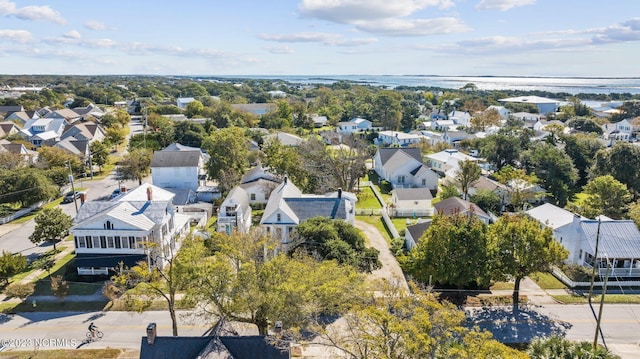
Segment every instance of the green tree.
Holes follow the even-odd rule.
[[[330,346],[340,351],[341,356],[352,359],[367,359],[371,358],[392,359],[434,358],[527,358],[525,354],[509,348],[493,339],[490,333],[478,331],[465,325],[465,314],[447,301],[439,301],[430,293],[414,287],[411,293],[401,292],[394,288],[384,289],[384,295],[376,296],[359,305],[354,306],[341,318],[340,331],[327,326],[316,325],[312,331]]]
[[[567,126],[572,129],[576,131],[592,133],[599,135],[601,135],[603,131],[601,126],[594,120],[590,118],[580,117],[576,117],[571,119],[567,122]]]
[[[103,166],[107,163],[109,154],[109,147],[101,141],[95,141],[90,144],[90,150],[92,162],[93,165],[97,165],[101,172]]]
[[[593,175],[598,176],[607,175],[611,175],[616,179],[627,186],[627,188],[632,194],[635,201],[640,191],[640,147],[634,145],[623,141],[617,141],[609,151],[604,150],[600,151],[596,154],[595,163],[593,167]]]
[[[141,185],[143,179],[149,175],[152,158],[152,153],[150,150],[142,149],[136,149],[124,155],[120,163],[118,170],[121,179],[128,180],[137,180]]]
[[[36,225],[34,231],[29,238],[34,244],[38,244],[44,241],[53,243],[54,250],[56,250],[56,243],[62,240],[69,234],[69,230],[73,224],[73,218],[70,216],[62,212],[61,208],[57,207],[52,208],[44,208],[35,216],[34,220]]]
[[[399,130],[402,117],[401,96],[398,92],[389,90],[381,90],[376,96],[373,103],[374,107],[373,109],[374,117],[373,119],[377,124],[390,130]]]
[[[498,170],[507,165],[515,166],[518,161],[521,150],[520,141],[516,137],[506,134],[499,134],[487,136],[480,144],[481,155],[486,158],[488,162],[494,165],[497,170]]]
[[[459,197],[459,192],[456,186],[452,184],[448,185],[443,185],[441,186],[441,190],[439,194],[440,199],[443,200],[453,197]]]
[[[402,100],[400,104],[402,109],[402,113],[401,126],[404,131],[410,131],[416,128],[416,121],[420,114],[420,108],[418,103],[414,101],[404,99],[406,100]]]
[[[366,248],[364,238],[360,232],[350,224],[340,220],[334,220],[324,217],[314,217],[308,219],[296,227],[293,241],[299,243],[296,247],[296,252],[303,250],[310,255],[327,260],[336,260],[339,264],[350,265],[361,271],[370,272],[381,267],[381,264],[378,258],[379,252],[374,248]]]
[[[521,160],[528,173],[534,173],[539,180],[543,188],[545,188],[559,206],[564,206],[572,195],[575,189],[575,184],[578,178],[578,174],[570,157],[557,148],[547,143],[538,143],[521,154]]]
[[[517,211],[523,209],[525,204],[534,198],[537,194],[530,189],[535,186],[538,181],[535,175],[528,175],[524,169],[518,169],[508,165],[501,168],[498,172],[494,172],[494,176],[500,183],[504,184],[508,192],[509,200],[509,204]]]
[[[193,100],[195,101],[189,102],[186,106],[185,111],[185,115],[189,118],[193,118],[202,115],[203,111],[204,111],[204,107],[203,103],[197,100]]]
[[[307,182],[308,174],[306,170],[301,156],[296,148],[291,146],[285,146],[277,138],[270,141],[262,147],[265,155],[264,160],[264,165],[271,170],[277,175],[281,177],[287,176],[290,179],[298,186],[305,188]]]
[[[26,165],[25,158],[20,154],[10,152],[0,152],[0,170],[15,170]]]
[[[597,177],[587,183],[583,190],[588,196],[582,201],[583,207],[583,215],[589,218],[594,218],[600,215],[604,215],[614,219],[621,219],[626,212],[627,206],[631,200],[631,196],[626,186],[610,175],[606,175]]]
[[[196,239],[188,238],[183,241],[181,249],[176,253],[168,247],[168,255],[164,255],[156,246],[149,246],[148,249],[156,264],[167,263],[163,266],[155,266],[150,268],[146,262],[141,262],[111,279],[120,292],[124,292],[123,300],[126,304],[127,309],[141,312],[149,308],[154,298],[162,298],[166,303],[172,323],[172,336],[178,336],[177,309],[179,302],[177,295],[179,291],[185,291],[187,287],[193,284],[195,271],[206,251],[203,241]]]
[[[489,109],[473,115],[471,119],[471,125],[472,129],[480,131],[485,131],[487,127],[494,126],[498,125],[502,119],[502,118],[498,111],[494,109]]]
[[[514,280],[513,303],[513,315],[517,317],[519,313],[519,291],[521,280],[532,273],[540,271],[548,271],[552,265],[558,264],[567,257],[568,253],[561,244],[554,239],[551,227],[544,227],[536,220],[524,214],[516,214],[514,215],[504,215],[495,223],[490,226],[488,234],[489,247],[492,251],[492,272],[497,280],[503,280],[510,278]]]
[[[59,196],[59,191],[49,178],[45,174],[44,172],[36,168],[20,168],[13,171],[0,171],[0,203],[17,203],[22,207],[27,207],[42,201],[46,201]]]
[[[211,156],[207,165],[209,178],[218,179],[221,185],[224,189],[229,190],[238,183],[248,164],[247,158],[249,152],[246,138],[243,129],[236,127],[230,127],[217,130],[203,140],[203,149]]]
[[[0,282],[3,286],[9,283],[9,279],[14,275],[23,271],[26,267],[27,261],[26,257],[21,254],[15,254],[15,255],[10,252],[2,250],[2,256],[0,256]]]
[[[476,204],[485,211],[490,212],[496,213],[500,211],[502,206],[502,200],[498,194],[488,189],[479,189],[475,194],[471,196],[470,201]]]
[[[113,145],[117,152],[118,145],[124,143],[126,136],[124,129],[120,128],[110,127],[105,130],[105,141],[111,145]]]
[[[587,183],[590,175],[591,169],[595,162],[596,155],[598,151],[604,148],[602,142],[597,138],[592,136],[575,134],[570,136],[562,136],[562,142],[564,142],[564,151],[572,160],[574,165],[578,172],[578,179],[575,186],[582,187]]]
[[[275,245],[269,238],[255,233],[234,233],[211,246],[216,249],[214,254],[200,262],[196,269],[195,276],[196,280],[187,287],[188,298],[199,304],[204,314],[256,325],[260,335],[266,335],[268,328],[277,321],[281,322],[284,329],[293,331],[307,326],[321,315],[336,315],[343,312],[357,300],[363,289],[363,279],[352,267],[339,265],[334,261],[326,261],[318,262],[308,257],[298,257],[290,258],[282,254],[272,257]]]
[[[463,194],[463,199],[467,200],[469,187],[473,185],[480,178],[481,174],[481,169],[475,161],[467,160],[459,162],[459,167],[456,171],[455,180],[460,187]]]
[[[115,113],[115,119],[118,124],[120,124],[121,128],[125,128],[126,125],[130,123],[131,119],[131,117],[128,112],[123,109],[117,109]]]
[[[9,297],[14,297],[23,300],[34,293],[35,285],[33,282],[25,283],[14,282],[6,287],[4,291],[5,295]]]
[[[486,285],[490,279],[487,234],[487,226],[474,215],[464,214],[455,214],[453,215],[439,215],[435,216],[430,226],[420,239],[418,245],[411,251],[407,269],[412,276],[422,283],[427,283],[431,276],[436,283],[453,285],[460,289],[472,284]]]
[[[41,168],[48,169],[59,167],[67,169],[70,164],[73,173],[78,173],[83,171],[83,163],[79,157],[61,148],[55,147],[44,146],[38,149],[38,161],[37,166]]]
[[[629,205],[629,209],[627,215],[631,220],[633,220],[637,227],[640,229],[640,201],[636,201],[638,202],[634,202]]]

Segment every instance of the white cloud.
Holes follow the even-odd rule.
[[[264,48],[269,52],[273,54],[290,54],[294,53],[294,50],[288,46],[284,45],[286,46],[269,46]]]
[[[64,38],[71,39],[79,39],[81,38],[81,34],[77,31],[75,30],[71,30],[63,35]]]
[[[30,42],[34,39],[33,38],[30,32],[25,30],[0,30],[0,41],[7,40],[13,42],[25,43]]]
[[[371,21],[399,17],[404,17],[427,7],[433,7],[448,8],[453,6],[452,0],[363,0],[303,0],[298,7],[298,11],[303,17],[316,18],[333,22],[349,24],[358,21]]]
[[[472,30],[457,18],[437,18],[435,19],[419,19],[415,20],[403,19],[390,19],[374,22],[367,22],[357,23],[356,26],[359,30],[387,36],[425,36],[429,35],[466,32]]]
[[[330,46],[358,46],[370,44],[378,40],[374,38],[361,38],[349,39],[340,34],[317,32],[300,32],[302,33],[284,34],[260,34],[259,37],[264,40],[270,41],[292,43],[302,43],[306,42],[313,43],[321,43]]]
[[[96,31],[105,30],[107,29],[107,26],[103,23],[99,21],[95,20],[89,20],[83,23],[84,27],[90,30]]]
[[[506,11],[516,7],[531,5],[535,4],[536,0],[482,0],[474,7],[478,10],[495,10]]]
[[[19,8],[15,2],[11,2],[7,0],[0,0],[0,14],[8,17],[12,16],[23,20],[44,21],[49,21],[60,24],[66,24],[67,21],[56,11],[47,5],[43,6],[30,5]]]

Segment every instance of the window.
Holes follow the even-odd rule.
[[[138,237],[135,237],[135,239],[137,246],[135,248],[143,248],[144,244],[142,242],[147,240],[146,236],[145,238]],[[131,247],[133,248],[135,247]]]
[[[101,248],[100,245],[100,237],[96,236],[93,236],[92,239],[93,248]]]
[[[106,240],[106,236],[100,236],[100,248],[107,248]]]
[[[86,246],[86,244],[85,237],[81,236],[77,237],[75,237],[76,243],[76,247],[79,248],[85,248]]]
[[[426,179],[422,179],[421,184],[422,182],[422,186],[426,186]]]
[[[128,239],[126,238],[128,237],[123,237],[122,240],[122,248],[130,248]]]
[[[115,237],[110,236],[108,237],[107,238],[107,248],[113,248],[115,247],[114,238]]]
[[[129,248],[134,249],[136,248],[136,241],[135,237],[130,236],[129,239]]]
[[[581,249],[579,252],[579,259],[582,259],[583,255],[583,251]]]
[[[256,199],[256,195],[255,193],[251,193],[250,195],[250,199],[251,201],[255,201]]]
[[[110,229],[110,230],[114,229],[114,226],[112,222],[108,221],[107,220],[104,226],[105,229]]]
[[[280,222],[281,220],[281,215],[279,212],[277,215],[277,221]]]
[[[121,240],[120,236],[116,236],[114,237],[115,241],[115,248],[121,248]]]
[[[398,183],[400,184],[404,184],[405,182],[405,176],[398,176]]]

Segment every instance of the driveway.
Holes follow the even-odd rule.
[[[370,246],[375,248],[380,252],[379,259],[382,265],[380,269],[373,271],[370,275],[371,278],[384,280],[393,285],[395,285],[408,291],[409,289],[406,279],[396,259],[390,251],[388,243],[376,227],[365,222],[356,220],[355,223],[355,227],[361,230],[369,241]]]

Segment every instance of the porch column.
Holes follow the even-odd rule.
[[[629,269],[629,276],[632,276],[632,270],[634,266],[635,259],[633,258],[631,258]]]

